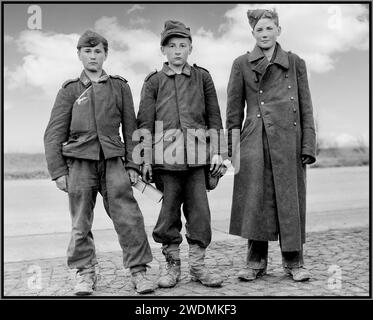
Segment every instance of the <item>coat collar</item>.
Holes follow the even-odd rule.
[[[163,65],[162,72],[163,72],[168,76],[172,76],[176,74],[174,70],[169,67],[168,62],[165,62]],[[191,67],[187,62],[182,69],[182,74],[187,75],[185,76],[190,76],[191,74]]]
[[[253,64],[253,65],[252,69],[257,72],[261,74],[263,74],[264,73],[266,68],[270,62],[267,60],[262,50],[262,49],[257,46],[255,46],[254,50],[248,54],[248,56],[249,62]],[[289,69],[289,60],[288,53],[284,51],[278,43],[276,43],[275,56],[273,63],[279,65],[285,69]]]
[[[80,80],[86,88],[89,84],[91,84],[91,80],[90,79],[87,75],[84,70],[83,70],[80,76]],[[109,77],[103,69],[102,72],[102,73],[98,81],[99,83],[102,82],[106,82]]]

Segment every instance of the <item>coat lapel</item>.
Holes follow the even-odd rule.
[[[254,50],[250,53],[249,54],[249,62],[251,63],[252,69],[252,70],[261,75],[263,75],[265,71],[267,66],[268,66],[269,62],[265,57],[265,56],[261,49],[257,46],[255,46]]]
[[[249,62],[250,62],[252,66],[252,70],[261,75],[263,75],[264,74],[266,69],[270,63],[266,57],[265,56],[262,50],[257,46],[255,46],[254,50],[250,53],[249,54]],[[277,47],[275,51],[276,56],[275,57],[273,61],[273,63],[278,65],[284,68],[284,69],[288,69],[289,67],[289,60],[288,53],[283,50],[282,50],[281,46],[277,43]]]
[[[279,65],[285,69],[289,69],[289,54],[283,50],[279,44],[277,42],[277,50],[275,58],[273,62],[274,64],[278,64]]]

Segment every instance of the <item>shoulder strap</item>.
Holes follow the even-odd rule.
[[[66,88],[67,85],[71,83],[76,82],[80,79],[79,78],[79,77],[72,79],[70,79],[68,80],[63,83],[62,87],[65,88]]]
[[[158,73],[158,71],[156,70],[147,75],[144,81],[146,82],[147,81],[154,75]]]
[[[126,83],[128,82],[126,79],[118,75],[110,75],[111,78],[118,79]]]
[[[194,63],[193,66],[193,67],[201,69],[209,73],[210,72],[206,69],[202,67],[201,67]]]

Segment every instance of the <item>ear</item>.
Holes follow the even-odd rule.
[[[78,59],[81,61],[80,51],[78,48],[77,53]]]
[[[160,49],[163,55],[167,55],[166,54],[164,46],[161,46]]]
[[[105,51],[105,56],[104,60],[105,62],[108,56],[108,51]]]
[[[280,36],[281,32],[282,31],[281,26],[278,26],[278,36]]]
[[[193,47],[191,43],[190,42],[189,49],[189,54],[191,54],[193,49]]]

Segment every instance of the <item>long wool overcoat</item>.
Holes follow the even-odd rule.
[[[306,187],[306,169],[301,160],[301,155],[308,155],[315,162],[315,131],[312,105],[305,62],[294,53],[286,52],[277,44],[275,56],[272,62],[268,61],[259,47],[255,47],[253,51],[237,58],[233,64],[228,86],[227,116],[226,121],[228,131],[240,129],[239,149],[234,147],[234,142],[229,144],[229,154],[232,156],[238,170],[235,174],[230,227],[230,233],[254,240],[277,240],[279,234],[283,251],[296,251],[301,249],[305,239]],[[272,190],[268,190],[265,175],[266,161],[270,162],[273,177]],[[274,193],[275,219],[265,206],[269,193]],[[246,102],[246,118],[243,126],[245,111]],[[272,227],[275,222],[278,228]]]

